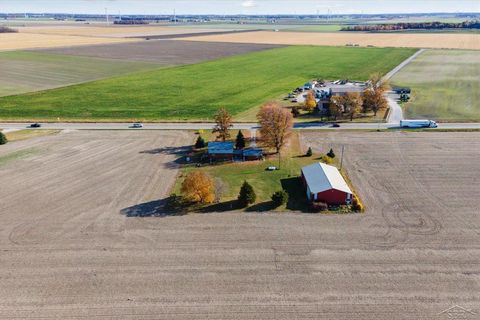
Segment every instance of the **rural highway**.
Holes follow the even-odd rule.
[[[132,129],[130,123],[42,123],[42,129],[75,130],[198,130],[202,129],[207,130],[211,130],[215,124],[205,122],[203,123],[146,123],[142,129]],[[319,122],[310,122],[308,123],[295,123],[294,128],[302,130],[319,130],[323,129],[346,130],[361,130],[390,129],[394,129],[399,127],[399,123],[341,123],[339,128],[332,128],[331,124]],[[438,123],[438,129],[480,129],[480,123]],[[0,128],[7,131],[25,129],[29,127],[30,123],[0,123]],[[235,123],[232,129],[241,129],[246,130],[259,128],[257,123]]]

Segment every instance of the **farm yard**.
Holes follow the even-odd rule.
[[[340,32],[325,33],[305,32],[281,32],[260,31],[256,32],[216,35],[189,37],[182,40],[217,42],[250,43],[292,45],[344,46],[347,44],[357,44],[363,47],[369,46],[382,47],[436,48],[455,49],[463,49],[480,50],[480,34],[473,33],[461,34],[457,33],[453,34],[446,34],[430,33],[426,34],[414,33],[410,34],[402,33],[354,33],[348,32],[344,33]]]
[[[294,133],[288,144],[281,153],[280,162],[277,155],[268,155],[264,161],[228,162],[220,162],[216,164],[205,164],[200,168],[186,163],[176,181],[175,194],[181,194],[181,184],[188,173],[194,171],[201,171],[206,173],[221,185],[218,196],[221,203],[203,206],[202,210],[207,211],[223,210],[230,211],[239,209],[236,200],[241,186],[245,180],[254,186],[257,200],[256,204],[245,210],[250,211],[265,211],[272,210],[271,197],[274,192],[285,190],[289,195],[290,201],[285,206],[277,207],[276,211],[295,210],[307,210],[308,205],[302,190],[302,183],[298,175],[302,167],[319,160],[319,155],[304,157],[306,150],[302,149],[299,139],[299,135]],[[265,170],[269,167],[281,167],[281,170]],[[238,132],[231,130],[231,137],[235,137]],[[197,154],[195,162],[201,162]],[[214,134],[209,140],[207,135],[207,140],[214,141]],[[248,135],[249,133],[241,132]]]
[[[99,79],[106,78],[139,71],[143,71],[161,67],[156,64],[125,61],[113,59],[72,56],[36,52],[18,51],[13,51],[11,52],[0,52],[0,73],[2,76],[0,79],[0,96],[12,95],[55,88]]]
[[[27,119],[50,120],[60,118],[64,120],[128,121],[137,120],[155,121],[168,120],[210,120],[215,111],[220,107],[224,107],[231,113],[235,115],[259,105],[268,100],[277,98],[305,81],[313,78],[366,80],[372,73],[379,72],[385,74],[414,53],[414,49],[310,47],[295,46],[245,54],[209,62],[145,72],[31,94],[0,98],[0,118],[4,120],[16,120]]]
[[[420,55],[411,63],[393,77],[392,82],[397,85],[411,87],[413,99],[403,107],[408,118],[422,118],[433,119],[444,122],[480,122],[480,55],[474,51],[442,50],[428,50]]]
[[[2,183],[0,245],[2,252],[1,267],[0,318],[68,318],[74,316],[114,318],[197,319],[218,318],[251,319],[253,314],[262,314],[262,318],[281,319],[303,318],[331,319],[333,314],[341,314],[344,319],[372,319],[372,314],[381,319],[442,319],[443,311],[455,305],[474,310],[479,303],[477,274],[480,255],[477,246],[480,207],[476,199],[477,188],[473,188],[479,181],[480,133],[412,132],[315,132],[301,133],[303,143],[321,153],[331,147],[337,150],[345,144],[345,168],[365,203],[367,212],[356,215],[322,215],[294,213],[218,213],[160,217],[132,218],[129,214],[160,209],[177,172],[174,161],[182,147],[191,143],[191,135],[176,131],[127,132],[123,131],[72,131],[7,144],[0,151],[0,177]]]

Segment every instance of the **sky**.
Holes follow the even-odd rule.
[[[480,12],[480,0],[355,0],[332,0],[328,1],[322,0],[0,0],[0,13],[21,13],[25,12],[40,13],[79,13],[100,14],[104,13],[107,7],[110,13],[135,14],[171,14],[175,10],[177,14],[283,14],[318,14],[325,14],[329,13],[340,14],[405,13],[452,12]]]

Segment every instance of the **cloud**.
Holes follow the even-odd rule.
[[[256,4],[254,0],[248,0],[244,1],[241,5],[245,8],[249,8],[256,7]]]

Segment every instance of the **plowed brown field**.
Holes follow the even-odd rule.
[[[278,213],[224,213],[142,218],[127,216],[160,208],[177,171],[174,161],[178,148],[192,142],[193,135],[177,131],[77,131],[8,144],[0,147],[0,319],[7,319],[320,319],[377,319],[386,320],[450,319],[447,309],[463,313],[462,319],[476,319],[480,306],[479,186],[480,176],[480,133],[408,133],[314,132],[302,133],[304,144],[321,153],[332,147],[337,153],[345,145],[345,166],[355,187],[367,206],[365,214],[337,215]]]

